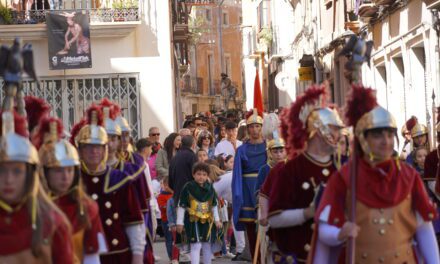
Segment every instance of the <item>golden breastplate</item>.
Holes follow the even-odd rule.
[[[190,221],[193,222],[199,222],[203,223],[210,222],[213,220],[213,216],[211,210],[211,202],[200,202],[190,195],[189,199],[190,205],[190,206],[187,210],[190,217]]]
[[[394,207],[382,209],[370,208],[358,201],[356,204],[356,222],[360,227],[360,231],[356,241],[356,263],[387,263],[391,264],[412,263],[416,263],[412,245],[412,240],[416,230],[417,222],[414,212],[411,207],[411,195]]]

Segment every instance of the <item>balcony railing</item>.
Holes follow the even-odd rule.
[[[203,78],[187,77],[188,78],[184,78],[184,81],[183,92],[194,94],[203,94]]]
[[[90,22],[113,22],[136,21],[140,20],[140,12],[139,5],[142,0],[0,0],[0,5],[8,8],[12,19],[11,21],[4,21],[13,24],[31,24],[46,23],[46,13],[51,12],[65,12],[80,11],[89,14],[90,18]]]

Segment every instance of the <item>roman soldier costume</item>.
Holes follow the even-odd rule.
[[[1,133],[0,163],[7,162],[21,162],[27,164],[25,191],[22,201],[17,204],[9,204],[0,199],[0,262],[5,263],[74,263],[72,238],[69,225],[62,213],[48,201],[47,195],[40,185],[37,167],[39,163],[38,152],[28,139],[29,135],[26,126],[26,119],[18,114],[10,111],[2,111],[1,116]]]
[[[153,245],[154,241],[152,229],[150,206],[149,201],[151,196],[150,189],[148,185],[145,173],[148,169],[145,162],[141,156],[131,151],[117,151],[116,162],[108,165],[118,170],[137,176],[132,179],[136,192],[141,210],[142,211],[146,228],[146,237],[147,243],[144,254],[144,263],[154,264]],[[107,134],[117,136],[120,140],[122,136],[122,129],[125,132],[129,131],[128,122],[121,122],[122,119],[120,109],[118,105],[105,98],[100,102],[104,115],[104,124]],[[122,123],[124,129],[120,128]]]
[[[424,175],[423,179],[429,196],[437,205],[437,211],[439,211],[440,199],[440,178],[439,165],[440,149],[440,145],[439,145],[426,156],[424,166]],[[437,138],[437,142],[440,142],[438,139],[440,138],[440,115],[437,115],[437,123],[435,129]],[[439,237],[440,231],[440,218],[433,221],[435,232],[436,230],[437,237]],[[437,113],[440,113],[440,109],[437,107]]]
[[[42,172],[43,180],[46,176],[47,170],[63,167],[74,167],[75,171],[75,177],[69,191],[67,193],[60,196],[53,195],[50,189],[50,185],[46,177],[47,190],[51,198],[67,217],[72,226],[75,258],[75,263],[82,263],[86,260],[87,263],[99,263],[99,254],[107,251],[107,246],[105,240],[97,203],[84,193],[79,168],[80,163],[78,153],[74,146],[63,138],[63,128],[60,118],[43,117],[38,126],[38,138],[43,139],[43,143],[39,149],[39,157],[43,168]]]
[[[428,152],[430,151],[428,132],[428,128],[424,125],[419,123],[417,118],[413,115],[406,123],[405,125],[407,129],[410,133],[412,142],[411,151],[407,157],[406,158],[406,162],[411,165],[414,165],[415,156],[415,150],[420,147],[425,147]],[[422,136],[426,137],[426,141],[425,144],[420,146],[416,144],[417,143],[413,140],[417,137],[422,137]]]
[[[436,179],[440,176],[439,168],[440,146],[439,144],[437,147],[426,156],[424,167],[424,177],[428,179]],[[437,143],[440,144],[439,137],[440,139],[440,114],[438,114],[437,117],[437,123],[435,127],[435,130],[437,138]],[[440,183],[438,180],[437,182],[436,189],[435,187],[436,192],[440,194]],[[438,108],[437,109],[437,113],[440,113],[440,107]]]
[[[272,159],[270,151],[272,149],[281,148],[285,148],[285,144],[284,140],[280,137],[278,129],[279,129],[280,122],[276,114],[272,113],[264,117],[263,124],[263,134],[267,142],[267,163],[263,165],[260,169],[258,173],[257,182],[255,189],[255,193],[258,198],[258,196],[261,188],[266,179],[269,174],[270,170],[276,165],[275,161]]]
[[[132,183],[132,178],[138,176],[129,174],[127,172],[113,169],[109,166],[105,166],[105,170],[96,173],[89,170],[83,161],[81,161],[81,171],[82,179],[85,185],[87,193],[98,203],[103,228],[108,245],[108,252],[101,254],[101,263],[130,263],[133,254],[142,255],[144,252],[145,242],[143,218],[135,187]],[[87,111],[87,116],[86,120],[79,123],[84,126],[79,129],[74,127],[74,132],[78,131],[77,135],[72,132],[72,136],[75,140],[77,146],[81,148],[83,144],[106,146],[108,140],[106,131],[102,126],[104,120],[102,111],[100,107],[92,105]],[[106,164],[106,156],[101,163]]]
[[[315,137],[320,137],[324,143],[335,149],[338,140],[331,132],[331,126],[339,130],[344,126],[337,112],[325,105],[327,95],[325,86],[312,86],[306,90],[305,94],[299,96],[290,108],[283,113],[281,129],[282,134],[286,141],[286,147],[289,159],[286,163],[280,163],[272,169],[260,193],[268,196],[269,202],[269,220],[270,228],[269,235],[273,243],[270,250],[272,263],[304,263],[311,248],[313,229],[313,219],[306,217],[305,210],[314,206],[316,193],[320,186],[328,181],[329,177],[336,169],[330,151],[326,157],[315,156],[307,151],[313,144],[309,141]]]
[[[354,253],[354,263],[418,263],[413,242],[417,240],[417,248],[426,263],[438,263],[438,250],[431,222],[436,216],[436,210],[433,204],[429,199],[419,175],[412,167],[404,163],[400,163],[397,157],[392,156],[387,160],[373,163],[376,159],[366,138],[368,132],[384,129],[388,131],[396,131],[397,127],[393,116],[385,109],[378,105],[373,90],[358,86],[353,86],[352,94],[347,103],[347,110],[346,114],[349,124],[354,127],[356,154],[351,160],[330,178],[315,216],[318,234],[313,253],[310,260],[314,263],[334,263],[339,257],[338,253],[350,247],[343,247],[345,243],[339,240],[340,233],[348,219],[353,205],[355,212],[355,224],[360,228],[354,241],[356,245],[353,251],[345,254]],[[354,174],[356,178],[356,190],[352,192],[351,181]],[[356,166],[352,160],[356,159]],[[356,197],[351,197],[354,192]]]
[[[232,201],[233,211],[233,219],[235,228],[239,231],[247,231],[251,253],[253,257],[256,244],[256,224],[257,216],[255,210],[256,205],[255,188],[257,182],[259,169],[267,162],[266,143],[264,140],[262,143],[252,144],[248,141],[237,148],[237,152],[234,158],[234,163],[232,185],[233,203]],[[249,113],[246,120],[247,126],[254,124],[263,125],[263,119],[257,112],[255,108],[250,116]]]
[[[69,225],[63,214],[50,201],[40,184],[38,170],[40,165],[37,149],[29,142],[28,122],[26,122],[26,110],[21,81],[23,72],[25,72],[39,84],[35,72],[31,45],[27,44],[21,49],[19,38],[15,40],[11,48],[2,46],[0,54],[0,74],[4,82],[5,96],[0,115],[0,162],[2,178],[2,186],[0,193],[0,263],[74,263],[72,239]],[[17,105],[15,113],[14,106],[15,102]]]

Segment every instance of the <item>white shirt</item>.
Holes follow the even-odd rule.
[[[229,171],[224,174],[220,176],[219,180],[213,183],[213,186],[218,196],[219,196],[227,201],[227,202],[232,204],[232,187],[231,189],[232,181],[232,171]]]
[[[231,142],[226,139],[224,139],[218,143],[215,149],[214,155],[217,156],[221,154],[222,154],[223,157],[230,155],[234,156],[236,151],[233,146]],[[238,140],[236,140],[236,148],[237,148],[242,145],[242,142]]]

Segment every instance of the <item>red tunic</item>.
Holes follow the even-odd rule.
[[[108,253],[101,254],[101,263],[129,263],[131,260],[131,254],[129,241],[124,228],[126,225],[143,223],[143,218],[134,187],[128,178],[121,172],[117,170],[108,169],[100,175],[92,175],[82,172],[82,177],[88,193],[98,204],[103,228],[108,246]],[[110,181],[113,186],[108,186]]]
[[[437,213],[435,208],[428,196],[422,181],[418,173],[410,166],[403,162],[397,164],[395,160],[391,160],[376,166],[376,168],[371,167],[366,161],[360,159],[358,163],[357,187],[356,199],[371,208],[389,208],[398,205],[410,194],[412,198],[412,207],[419,212],[423,219],[427,221],[433,220]],[[326,206],[330,204],[331,208],[329,215],[328,223],[341,227],[345,223],[346,201],[347,190],[350,189],[350,161],[342,167],[340,171],[335,174],[328,183],[316,215],[317,222],[321,213]]]
[[[116,169],[123,171],[130,175],[133,179],[136,190],[136,194],[138,198],[141,209],[143,213],[149,212],[150,207],[149,206],[149,200],[151,197],[144,171],[146,168],[145,162],[141,156],[135,153],[130,152],[126,152],[122,158],[118,163]]]
[[[426,157],[424,167],[424,178],[427,179],[436,179],[436,183],[435,190],[439,195],[440,191],[440,181],[439,176],[440,178],[439,161],[439,152],[438,148],[429,153]]]
[[[43,255],[38,259],[34,257],[30,251],[31,249],[32,230],[29,212],[26,205],[10,213],[0,208],[0,263],[15,263],[15,261],[23,263],[39,263],[44,260],[54,263],[64,263],[69,264],[73,263],[74,259],[71,231],[69,225],[65,220],[64,216],[58,211],[52,210],[46,217],[52,217],[52,222],[47,221],[43,227]]]
[[[269,198],[269,217],[280,213],[285,210],[308,208],[313,201],[315,194],[315,186],[318,187],[321,182],[327,182],[329,177],[336,169],[332,161],[325,163],[318,162],[308,155],[304,153],[289,161],[285,165],[279,164],[271,171],[268,177],[271,181],[272,185]],[[276,244],[279,250],[285,254],[295,254],[299,261],[305,261],[310,247],[313,230],[312,231],[313,218],[301,225],[285,228],[271,228],[271,238]]]
[[[54,203],[60,208],[67,217],[71,224],[73,229],[74,236],[78,234],[84,232],[81,235],[82,239],[81,244],[79,248],[75,248],[75,252],[79,260],[83,260],[83,254],[94,254],[99,253],[99,249],[100,247],[98,237],[98,233],[101,233],[104,237],[104,232],[102,227],[98,206],[96,202],[88,198],[83,198],[82,204],[91,226],[87,227],[78,220],[78,211],[79,213],[78,203],[72,198],[70,194],[68,194],[54,199]]]

